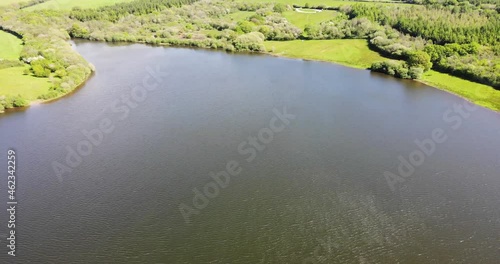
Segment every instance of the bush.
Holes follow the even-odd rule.
[[[18,96],[11,96],[3,97],[3,99],[0,99],[0,104],[4,109],[17,107],[21,107],[28,106],[29,104],[29,102],[20,95],[16,95]]]
[[[237,24],[236,30],[237,32],[248,33],[252,32],[254,24],[248,21],[239,21]]]
[[[50,70],[45,68],[42,66],[37,64],[37,65],[32,66],[32,70],[35,77],[49,77],[50,75]]]
[[[419,79],[422,75],[424,71],[424,69],[417,67],[410,67],[408,73],[411,79]]]
[[[38,99],[44,100],[48,100],[56,97],[59,96],[60,93],[54,90],[50,91],[49,92],[38,97]]]
[[[264,41],[265,37],[262,33],[258,32],[253,32],[243,35],[239,36],[234,42],[234,47],[235,45],[236,50],[240,50],[259,51],[265,51]]]
[[[13,103],[12,103],[14,107],[24,107],[29,105],[29,102],[21,96],[19,95],[13,98]]]
[[[56,70],[55,73],[55,77],[62,78],[66,76],[67,76],[67,74],[66,70],[62,69],[58,69],[60,70]]]
[[[410,68],[411,67],[420,67],[424,69],[424,71],[428,71],[432,66],[431,57],[424,51],[414,51],[416,52],[411,52],[407,53],[407,62]]]
[[[385,61],[381,62],[377,62],[372,64],[370,68],[373,71],[384,73],[398,78],[409,79],[418,79],[421,75],[423,73],[423,69],[418,67],[409,67],[405,62],[391,61]]]
[[[274,12],[278,13],[282,13],[286,11],[288,10],[286,9],[288,9],[286,5],[281,3],[278,3],[274,5],[273,10]]]

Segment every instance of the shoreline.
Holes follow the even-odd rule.
[[[408,79],[408,81],[412,81],[420,83],[458,97],[485,109],[487,109],[495,113],[500,114],[500,109],[494,106],[490,106],[481,104],[473,99],[458,93],[446,87],[438,85],[426,80],[421,78],[419,79]],[[309,58],[293,56],[289,56],[275,52],[264,52],[264,54],[275,57],[292,59],[308,61],[313,61],[330,63],[338,65],[355,69],[366,70],[371,71],[367,68],[354,64],[349,64],[338,61],[326,60],[321,59]],[[440,74],[444,74],[449,76],[455,78],[465,81],[475,83],[469,80],[463,79],[462,78],[445,73],[440,72],[430,69],[434,72]],[[478,83],[475,84],[487,86],[492,90],[498,92],[500,95],[500,91],[494,89],[493,87]],[[387,76],[395,79],[402,80],[393,76],[387,75]]]
[[[297,59],[295,60],[311,61],[329,63],[360,70],[366,70],[370,71],[369,69],[360,65],[347,63],[339,61],[325,59],[309,58],[306,56],[300,56],[286,55],[281,53],[269,51],[261,52],[231,52],[223,51],[232,54],[257,54],[280,58]],[[59,100],[76,92],[84,86],[87,82],[96,73],[93,70],[83,81],[68,92],[54,98],[48,99],[47,100],[37,99],[29,102],[28,106],[24,107],[5,109],[4,112],[0,112],[2,114],[13,111],[23,111],[32,106],[50,103]],[[490,106],[481,104],[473,99],[458,93],[446,87],[421,79],[415,79],[411,80],[448,93],[449,94],[459,97],[467,101],[496,113],[500,114],[500,108],[496,108],[495,106]],[[139,44],[161,47],[186,48],[191,48],[193,47],[180,46],[165,44],[158,44],[154,45],[143,42],[123,42],[130,45]],[[453,78],[457,78],[464,81],[475,83],[471,81],[454,76],[444,73],[433,71],[439,74],[446,74]],[[205,50],[222,51],[224,50],[205,48],[199,48]],[[85,40],[85,41],[96,42],[102,42],[100,41]],[[402,79],[387,75],[390,77],[401,80]],[[487,86],[491,89],[496,91],[493,87]],[[483,85],[478,83],[476,84]]]

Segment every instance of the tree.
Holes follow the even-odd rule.
[[[28,106],[29,104],[29,102],[21,96],[19,95],[17,96],[15,96],[12,101],[14,102],[12,103],[14,107],[21,107]]]
[[[237,50],[261,51],[265,51],[264,40],[265,38],[263,34],[259,32],[253,32],[239,36],[234,42],[234,45]]]
[[[317,25],[307,24],[304,29],[303,36],[308,38],[311,39],[317,39],[321,38],[321,31],[319,26]]]
[[[281,3],[278,3],[274,5],[273,10],[274,12],[278,13],[282,13],[286,11],[287,11],[287,7],[286,5]]]
[[[425,70],[423,71],[428,71],[432,66],[432,64],[430,56],[424,51],[413,51],[415,52],[410,52],[406,55],[408,56],[407,61],[409,67],[421,67]]]
[[[35,77],[49,77],[50,75],[50,70],[45,68],[39,64],[37,64],[32,66],[33,73]]]
[[[239,31],[244,33],[248,33],[252,32],[254,24],[248,21],[239,21],[237,24],[236,32],[237,31]]]

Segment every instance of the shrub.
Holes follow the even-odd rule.
[[[288,9],[286,5],[281,3],[278,3],[274,5],[273,10],[274,12],[278,13],[282,13],[286,11],[288,10],[286,9]]]
[[[56,70],[55,73],[55,77],[62,78],[66,76],[67,76],[67,74],[66,70],[62,69],[58,69],[60,70]]]
[[[20,95],[14,97],[12,103],[14,107],[21,107],[28,106],[29,104],[29,102]]]
[[[248,33],[252,32],[254,24],[248,21],[239,21],[237,24],[236,30],[237,32]]]
[[[234,45],[237,51],[238,50],[261,51],[265,51],[264,41],[265,37],[262,33],[258,32],[253,32],[239,36],[234,42]]]
[[[0,102],[1,106],[5,108],[23,107],[29,105],[29,102],[20,95],[16,95],[18,96],[8,96],[3,98]]]
[[[42,66],[38,64],[33,66],[32,65],[32,70],[35,77],[49,77],[50,75],[50,70],[45,68]]]
[[[405,62],[393,61],[385,61],[381,62],[376,62],[371,65],[370,70],[383,73],[399,78],[408,79],[416,79],[420,77],[423,72],[423,69],[418,67],[409,67]]]
[[[44,100],[48,100],[56,97],[59,96],[60,93],[54,90],[50,91],[49,92],[38,97],[38,99]]]
[[[431,57],[424,51],[414,51],[416,52],[411,52],[407,53],[408,59],[407,57],[407,62],[410,68],[411,67],[420,67],[424,69],[424,71],[428,71],[432,66]]]
[[[417,67],[410,67],[408,73],[411,79],[419,79],[422,75],[424,71],[424,69]]]

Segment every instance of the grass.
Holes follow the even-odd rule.
[[[431,70],[423,75],[421,79],[424,83],[460,96],[465,98],[477,104],[496,111],[500,111],[500,91],[494,89],[490,86],[485,85],[473,82],[449,75]]]
[[[289,22],[302,29],[304,29],[305,25],[310,24],[319,24],[320,22],[327,21],[334,18],[334,17],[339,13],[335,11],[325,10],[325,11],[318,13],[313,14],[301,13],[293,11],[287,11],[283,13],[283,15]]]
[[[305,25],[310,24],[319,24],[320,22],[327,21],[334,18],[339,12],[328,10],[324,11],[319,13],[311,14],[301,13],[293,11],[287,11],[282,14],[289,22],[302,29],[304,29]],[[255,14],[255,12],[245,11],[239,11],[229,14],[227,17],[234,21],[238,21],[245,20],[251,16]]]
[[[0,2],[0,6],[6,6],[12,4],[24,2],[28,1],[26,0],[1,0]]]
[[[36,100],[38,96],[47,93],[50,86],[49,79],[45,78],[38,78],[31,76],[27,75],[23,75],[24,67],[16,67],[12,68],[0,69],[0,78],[1,82],[0,89],[0,95],[21,95],[25,98],[30,101]]]
[[[299,40],[279,42],[281,41],[269,41],[265,43],[266,49],[275,55],[294,58],[299,58],[322,61],[333,62],[356,68],[365,69],[369,67],[374,62],[385,60],[388,60],[368,48],[367,41],[363,39],[339,39],[337,40],[313,40],[305,41]]]
[[[102,7],[100,6],[112,5],[118,3],[125,2],[129,2],[133,0],[83,0],[79,1],[71,0],[50,0],[50,1],[27,8],[28,11],[44,9],[57,9],[68,10],[74,7],[89,8]]]
[[[23,47],[22,45],[22,41],[15,36],[6,32],[2,31],[0,31],[0,59],[17,60],[19,57]]]
[[[28,100],[32,101],[37,99],[37,97],[48,92],[50,85],[49,79],[45,78],[38,78],[23,74],[25,67],[14,67],[12,68],[0,69],[0,95],[21,95]],[[18,59],[23,48],[21,40],[9,33],[0,30],[0,53],[0,58],[5,59],[14,60]]]

